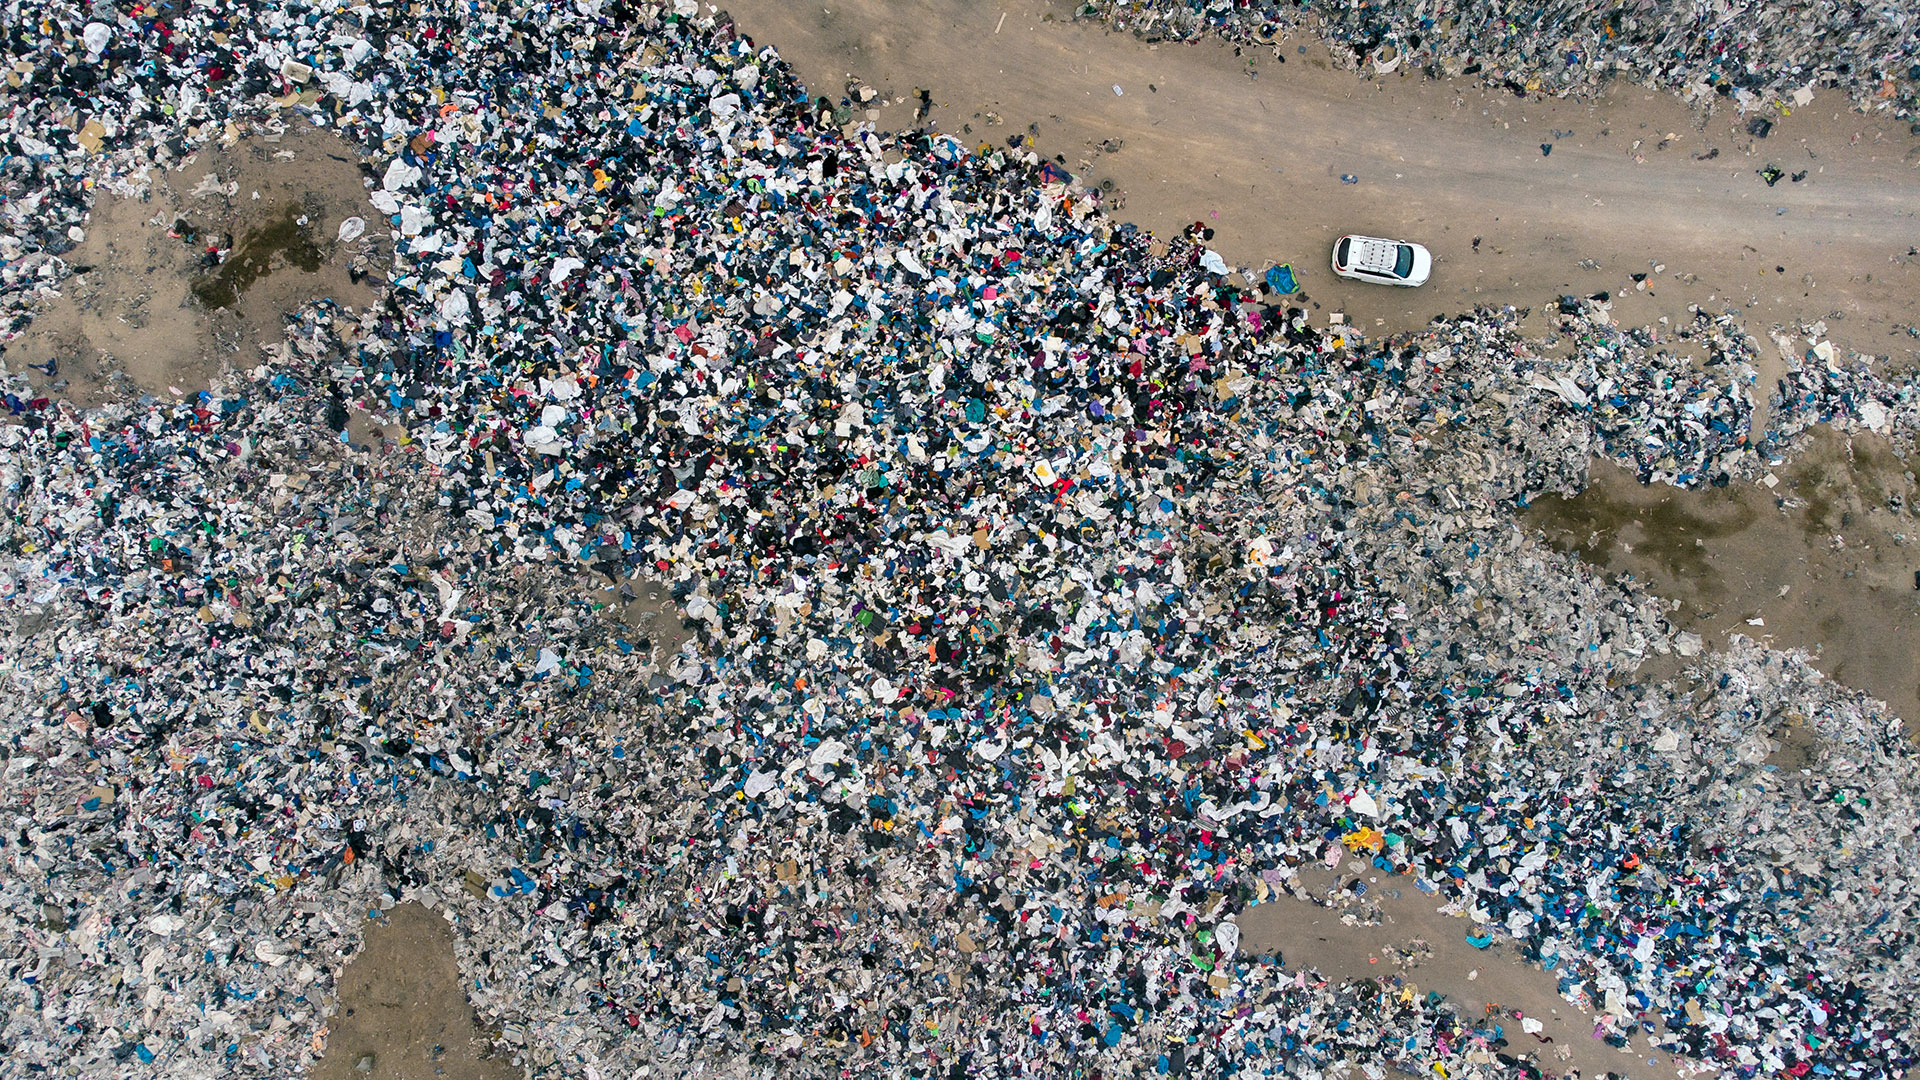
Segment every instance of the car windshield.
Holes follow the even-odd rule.
[[[1403,244],[1398,246],[1398,252],[1394,267],[1394,274],[1402,279],[1409,278],[1413,266],[1414,256],[1412,246]]]
[[[1348,258],[1351,240],[1352,239],[1343,237],[1339,242],[1336,257],[1337,260],[1343,268],[1349,265]]]

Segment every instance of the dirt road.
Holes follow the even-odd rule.
[[[777,47],[814,93],[841,97],[851,75],[880,91],[873,119],[886,129],[912,126],[920,88],[931,92],[928,125],[978,144],[1024,135],[1091,185],[1109,180],[1123,201],[1119,215],[1166,237],[1197,220],[1217,230],[1213,244],[1231,263],[1256,270],[1291,261],[1311,301],[1373,333],[1402,330],[1485,303],[1538,307],[1561,294],[1612,292],[1618,319],[1637,324],[1687,316],[1687,305],[1746,308],[1751,330],[1790,318],[1826,319],[1837,343],[1910,363],[1920,342],[1900,329],[1920,321],[1920,142],[1902,125],[1849,112],[1836,94],[1822,94],[1755,139],[1727,104],[1698,115],[1670,95],[1625,85],[1595,103],[1530,100],[1400,72],[1370,78],[1331,68],[1324,48],[1301,41],[1241,55],[1225,44],[1153,45],[1070,20],[1072,5],[1031,0],[742,0],[726,5],[748,35]],[[1417,240],[1434,250],[1436,268],[1428,286],[1413,291],[1342,281],[1326,265],[1332,240],[1350,231]],[[1770,188],[1757,171],[1772,164],[1787,174]],[[1643,291],[1629,275],[1649,275]]]

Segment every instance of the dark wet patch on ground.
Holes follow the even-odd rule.
[[[1907,463],[1876,438],[1854,439],[1843,453],[1812,454],[1798,459],[1784,470],[1787,491],[1805,502],[1802,524],[1807,539],[1818,540],[1862,526],[1874,511],[1885,508],[1913,510],[1908,497],[1914,489]]]
[[[323,253],[313,233],[310,218],[298,204],[288,206],[274,220],[244,233],[225,260],[193,284],[192,292],[207,308],[216,310],[232,306],[247,289],[277,270],[291,266],[308,273],[318,272],[323,262]]]
[[[1755,524],[1757,512],[1736,493],[1712,489],[1701,492],[1681,492],[1675,489],[1644,489],[1651,497],[1643,498],[1611,485],[1594,485],[1574,497],[1546,496],[1534,501],[1523,514],[1524,524],[1545,531],[1557,548],[1576,554],[1591,564],[1613,570],[1628,570],[1651,563],[1675,578],[1691,578],[1697,591],[1723,592],[1704,541],[1735,535]]]
[[[1920,727],[1920,577],[1920,517],[1914,504],[1920,492],[1908,463],[1880,438],[1821,430],[1813,432],[1801,453],[1773,474],[1774,483],[1691,490],[1641,486],[1630,473],[1597,461],[1588,487],[1573,498],[1542,497],[1521,513],[1521,524],[1555,547],[1611,574],[1631,575],[1678,604],[1670,617],[1677,628],[1701,634],[1709,648],[1719,647],[1732,632],[1781,647],[1805,649],[1827,676],[1888,702],[1912,732]],[[1799,767],[1818,747],[1801,744],[1788,729],[1775,735],[1783,769]]]

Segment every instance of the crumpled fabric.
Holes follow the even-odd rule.
[[[735,1070],[825,1076],[923,1061],[945,1070],[1176,1072],[1471,1069],[1499,1048],[1496,1028],[1395,978],[1332,986],[1243,941],[1236,918],[1254,903],[1294,901],[1303,866],[1403,881],[1556,976],[1611,1042],[1651,1022],[1662,1050],[1717,1067],[1896,1075],[1915,1060],[1909,1016],[1913,751],[1883,707],[1821,679],[1802,657],[1742,643],[1697,658],[1702,698],[1634,676],[1648,658],[1700,652],[1638,583],[1609,580],[1514,528],[1511,511],[1542,492],[1577,490],[1596,454],[1680,487],[1755,475],[1818,418],[1914,431],[1914,386],[1818,351],[1778,393],[1779,438],[1755,448],[1750,334],[1710,312],[1671,332],[1615,327],[1603,298],[1565,298],[1553,315],[1570,350],[1535,349],[1512,310],[1480,310],[1381,341],[1221,279],[1187,240],[1159,249],[1026,154],[830,122],[780,61],[689,1],[622,13],[395,20],[372,8],[231,21],[223,45],[205,8],[120,24],[132,47],[96,97],[130,120],[113,153],[181,158],[191,129],[322,121],[356,141],[371,166],[368,222],[395,250],[388,302],[354,313],[321,299],[293,313],[286,334],[207,391],[71,410],[8,376],[0,480],[10,502],[0,580],[7,648],[8,931],[26,976],[4,984],[10,1058],[29,1068],[292,1076],[324,1052],[325,1003],[365,912],[415,899],[451,917],[470,996],[502,1052],[530,1071],[572,1076]],[[89,166],[50,124],[1,175],[54,221],[79,222],[86,167],[131,185],[137,155]],[[142,59],[182,52],[231,63],[236,93],[175,85],[159,117],[136,104]],[[1761,764],[1779,710],[1804,714],[1824,749],[1803,775],[1774,777]],[[493,79],[503,55],[524,63],[559,103]],[[317,76],[295,95],[275,79],[294,48]],[[14,253],[44,234],[42,215],[9,212]],[[6,271],[57,286],[57,256]],[[345,107],[294,101],[350,78]],[[48,1019],[52,999],[98,1026]]]

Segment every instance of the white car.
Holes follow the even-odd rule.
[[[1349,234],[1338,239],[1333,247],[1332,268],[1336,274],[1358,280],[1412,287],[1424,284],[1430,275],[1432,260],[1430,252],[1423,245]]]

